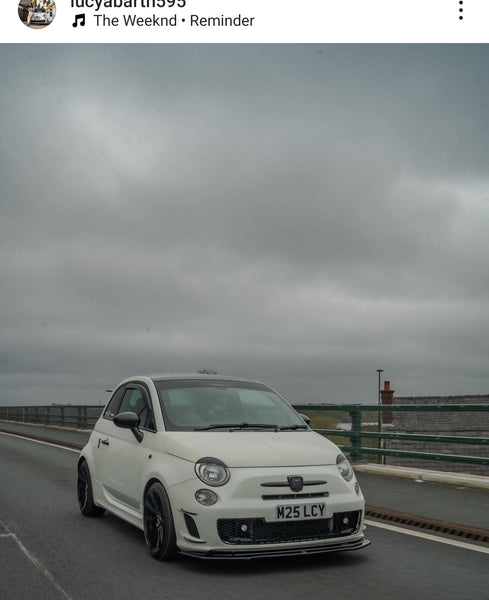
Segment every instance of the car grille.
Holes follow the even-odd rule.
[[[292,499],[290,498],[297,499],[322,498],[330,496],[328,492],[317,492],[315,493],[308,493],[284,494],[266,495],[262,495],[262,500],[275,500]]]
[[[219,536],[224,543],[241,545],[246,544],[268,544],[320,540],[351,535],[358,531],[361,520],[361,511],[352,511],[350,512],[335,513],[332,518],[314,520],[267,522],[263,519],[221,519],[216,522]]]

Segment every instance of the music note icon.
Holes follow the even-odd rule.
[[[75,20],[72,25],[73,27],[77,27],[79,23],[80,26],[85,26],[85,14],[78,14],[76,15],[75,16]]]

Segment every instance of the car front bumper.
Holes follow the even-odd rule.
[[[175,486],[169,489],[179,549],[182,554],[204,558],[229,559],[250,559],[262,557],[310,555],[362,549],[371,543],[363,537],[364,498],[354,478],[349,483],[339,475],[335,466],[301,467],[300,472],[304,479],[318,484],[304,489],[301,494],[284,493],[283,487],[278,489],[280,495],[270,497],[271,484],[283,482],[285,476],[283,468],[261,469],[234,469],[229,484],[213,490],[219,495],[219,500],[214,506],[203,506],[195,501],[195,491],[206,486],[196,479]],[[324,503],[324,514],[318,519],[277,520],[277,506],[303,504]]]

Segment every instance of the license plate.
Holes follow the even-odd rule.
[[[280,521],[316,519],[326,518],[326,510],[325,503],[309,503],[307,504],[285,505],[276,506],[276,520]]]

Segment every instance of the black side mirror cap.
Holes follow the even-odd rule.
[[[144,434],[139,428],[140,420],[139,416],[132,412],[124,412],[114,416],[113,421],[116,426],[125,429],[130,429],[136,438],[139,443],[143,440]]]

